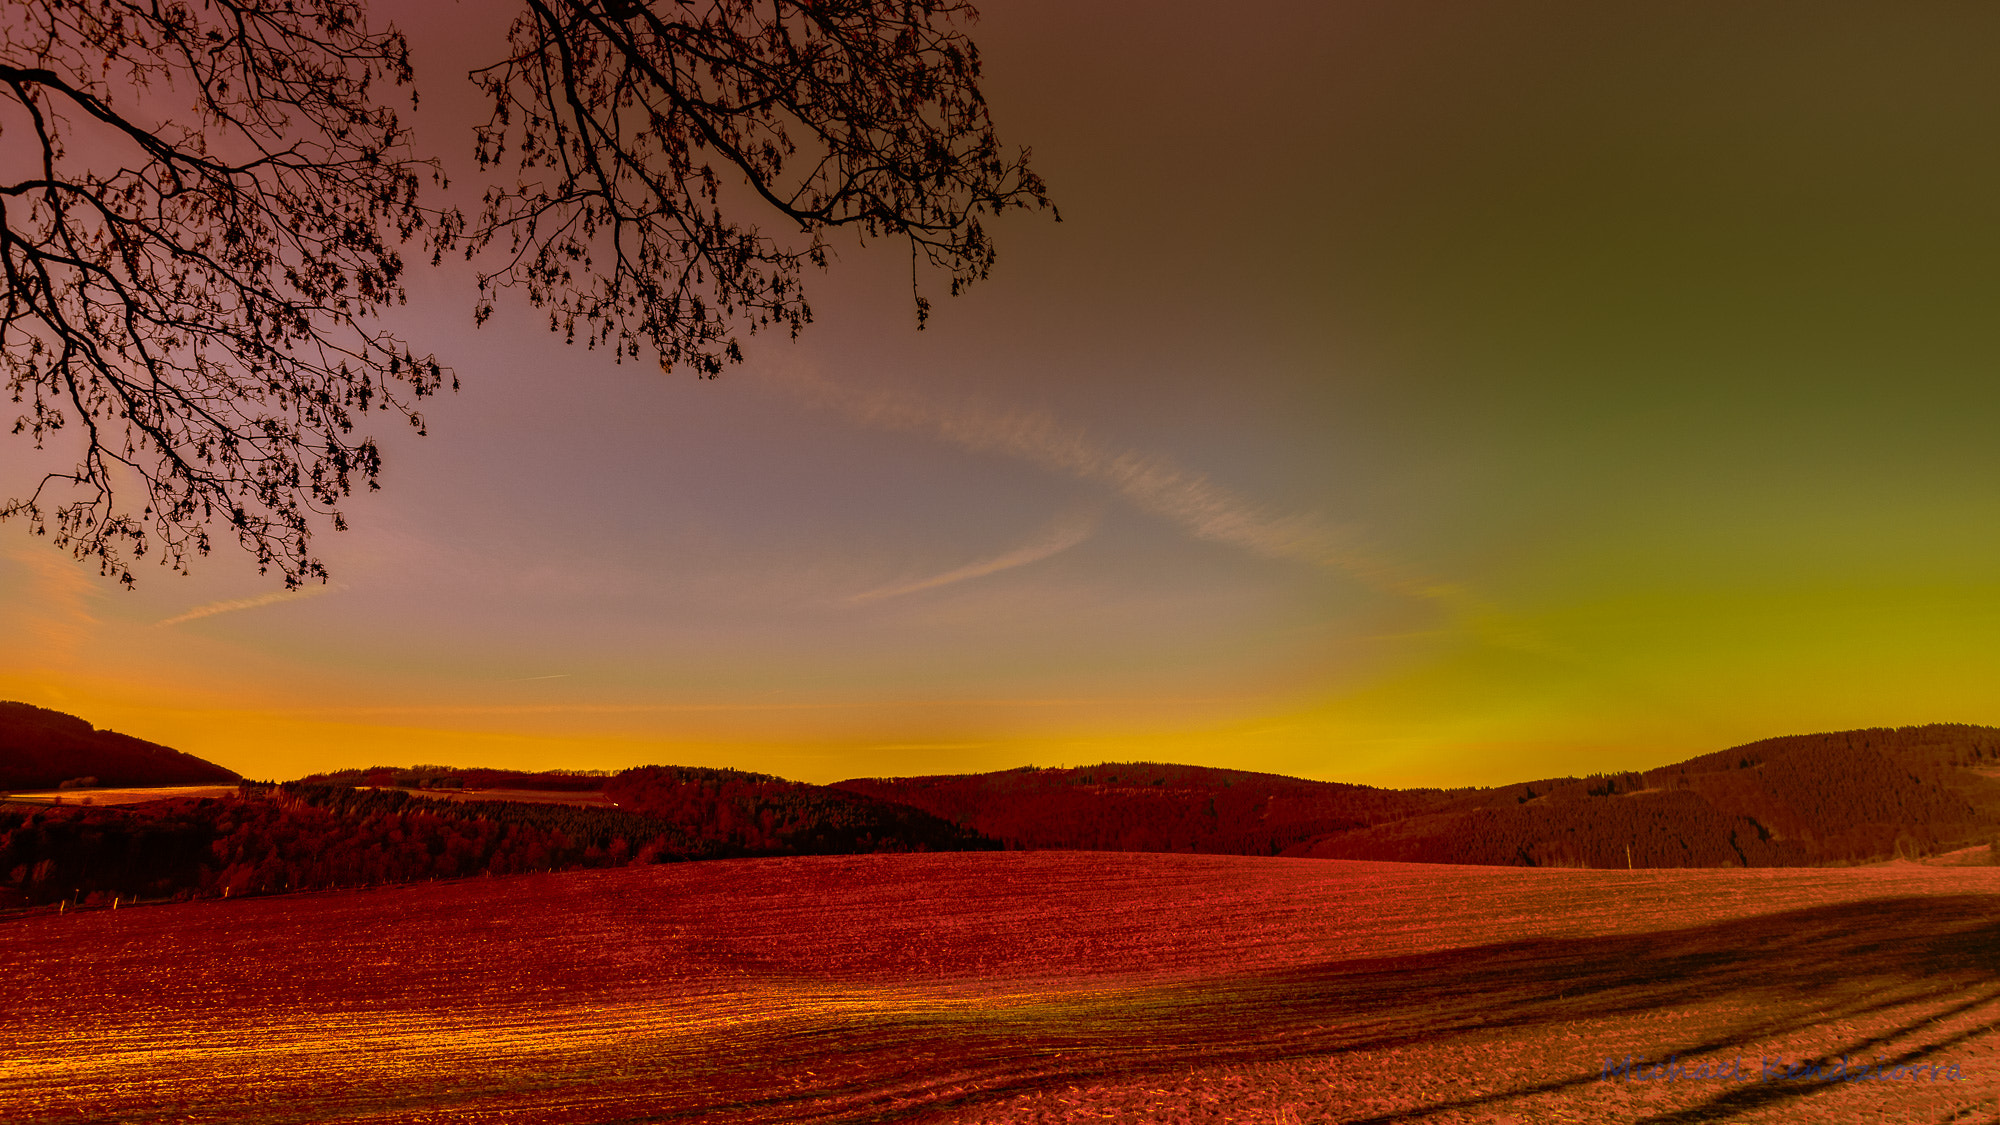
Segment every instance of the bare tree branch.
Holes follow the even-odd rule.
[[[1050,207],[1043,183],[1027,167],[1027,153],[1002,154],[981,92],[977,50],[957,25],[976,18],[971,6],[952,0],[764,0],[529,0],[510,31],[511,57],[475,73],[495,107],[479,138],[479,160],[489,169],[511,161],[520,174],[514,186],[490,190],[469,242],[473,250],[504,244],[503,264],[480,277],[486,314],[495,289],[518,286],[570,338],[613,347],[622,359],[655,348],[663,368],[687,366],[708,377],[742,357],[733,327],[800,329],[811,317],[798,279],[803,263],[826,264],[826,230],[852,226],[868,237],[896,236],[948,277],[952,294],[989,273],[995,254],[980,217],[1012,207]],[[737,179],[800,238],[788,244],[724,213],[724,182]],[[920,327],[930,306],[919,290],[915,295]]]
[[[366,323],[379,308],[402,301],[400,244],[423,229],[446,245],[456,220],[417,207],[421,172],[396,113],[373,100],[375,83],[405,84],[411,76],[402,36],[365,30],[360,4],[338,0],[35,0],[0,15],[0,130],[25,132],[36,166],[0,186],[0,364],[12,402],[27,407],[12,426],[38,446],[73,450],[76,462],[0,508],[130,585],[129,560],[157,547],[177,570],[211,547],[207,527],[220,519],[265,569],[277,568],[288,587],[326,574],[310,547],[312,517],[343,525],[338,505],[358,484],[375,488],[381,460],[373,441],[353,434],[357,415],[392,409],[422,427],[412,404],[448,377],[438,363]]]
[[[177,570],[208,550],[217,520],[289,587],[327,574],[310,547],[315,525],[345,526],[339,506],[357,487],[376,488],[382,457],[355,425],[371,410],[394,411],[422,430],[417,404],[451,377],[437,361],[376,327],[375,314],[404,300],[402,244],[420,238],[434,262],[458,247],[480,266],[476,322],[490,315],[499,290],[518,287],[568,337],[711,377],[742,355],[735,331],[783,326],[795,335],[811,317],[799,280],[804,264],[825,266],[830,229],[907,241],[919,328],[929,310],[915,267],[920,260],[946,273],[952,294],[989,273],[995,254],[981,219],[1012,207],[1052,208],[1024,153],[1001,151],[980,89],[978,52],[961,29],[976,13],[958,0],[523,0],[503,60],[472,74],[494,106],[474,145],[482,170],[511,169],[514,183],[488,189],[476,220],[418,205],[420,181],[439,167],[411,153],[405,127],[374,91],[413,78],[402,35],[368,28],[360,0],[14,0],[0,17],[0,374],[19,413],[13,432],[75,461],[0,508],[130,586],[129,560],[155,549]],[[795,234],[788,242],[732,214],[741,205]]]

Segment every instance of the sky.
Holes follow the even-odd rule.
[[[1234,6],[991,0],[974,30],[1001,141],[1029,146],[1062,216],[1001,216],[995,272],[916,327],[905,253],[847,242],[807,289],[817,319],[797,341],[760,335],[717,381],[567,346],[518,303],[475,331],[464,267],[419,273],[394,327],[455,369],[463,389],[432,404],[421,440],[383,422],[384,490],[347,506],[351,530],[317,539],[332,582],[289,594],[226,546],[183,575],[146,566],[129,592],[11,523],[0,526],[0,696],[55,708],[270,779],[369,763],[608,769],[651,763],[727,766],[811,781],[1132,760],[1185,762],[1383,785],[1455,786],[1649,767],[1767,736],[1932,722],[2000,723],[2000,380],[1999,8],[1986,5],[1247,3]],[[499,50],[505,7],[416,0],[373,9],[410,33],[423,97],[418,139],[467,176],[477,95],[457,77]],[[39,462],[21,438],[0,439],[0,493],[18,495]]]

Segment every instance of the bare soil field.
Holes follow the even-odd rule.
[[[150,801],[177,798],[216,798],[236,795],[238,787],[232,784],[155,787],[107,788],[85,788],[0,794],[0,804],[13,803],[43,805],[58,804],[73,805],[116,806],[138,804]]]
[[[0,1008],[0,1118],[10,1122],[991,1122],[1490,1122],[1991,1122],[2000,1116],[2000,868],[1900,865],[1845,869],[1604,871],[1457,867],[1161,854],[1047,852],[889,855],[705,862],[16,918],[0,924],[8,1002]]]

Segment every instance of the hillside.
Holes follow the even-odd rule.
[[[532,800],[536,794],[600,793],[606,804],[669,824],[687,840],[717,855],[816,854],[999,847],[998,842],[932,813],[889,799],[766,775],[726,769],[648,765],[618,772],[543,771],[539,772],[420,765],[409,767],[374,767],[314,774],[300,780],[299,785],[399,789],[480,800],[485,790],[505,791],[512,800]]]
[[[906,803],[1003,840],[1009,847],[1267,854],[1371,860],[1572,867],[1795,866],[1923,857],[2000,838],[2000,730],[1960,724],[1783,737],[1752,743],[1645,772],[1523,782],[1491,789],[1387,790],[1225,770],[1132,763],[1072,769],[839,782],[839,788]]]
[[[1330,858],[1599,867],[1772,866],[1852,863],[1925,856],[1990,842],[2000,835],[2000,781],[1988,775],[2000,762],[2000,730],[1959,724],[1791,736],[1754,742],[1645,772],[1577,779],[1564,778],[1481,791],[1433,814],[1322,838],[1293,854]]]
[[[651,766],[622,772],[606,782],[604,794],[620,808],[661,820],[730,854],[848,854],[893,851],[984,850],[1001,846],[990,835],[903,803],[838,789],[734,770],[684,767]]]
[[[30,905],[79,895],[173,897],[689,859],[999,848],[1200,853],[1547,867],[1771,867],[1848,864],[1936,855],[2000,841],[2000,729],[1938,725],[1768,739],[1648,771],[1531,781],[1490,788],[1393,790],[1224,769],[1143,763],[811,784],[737,770],[652,766],[605,774],[416,766],[343,770],[276,787],[251,785],[226,800],[162,802],[123,809],[16,810],[0,814],[0,905]],[[28,783],[47,787],[92,770],[105,785],[182,784],[234,780],[216,766],[49,711],[4,703],[0,716],[17,735],[1,765],[57,762]]]
[[[89,778],[104,786],[165,786],[231,783],[240,779],[237,773],[180,751],[118,733],[96,729],[84,719],[18,702],[0,702],[0,791],[52,789],[70,781]]]
[[[1009,847],[1273,855],[1333,834],[1401,820],[1446,807],[1460,791],[1384,789],[1225,769],[1146,763],[1122,763],[1070,769],[1018,769],[998,773],[841,781],[834,787],[919,808],[1006,842]]]

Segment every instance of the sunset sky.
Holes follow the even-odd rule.
[[[816,321],[797,342],[762,336],[715,382],[566,346],[518,302],[475,331],[465,268],[418,273],[397,328],[456,370],[464,389],[432,405],[422,440],[383,420],[384,492],[349,505],[350,531],[318,540],[333,583],[289,595],[227,545],[184,577],[147,565],[130,593],[12,524],[0,525],[0,694],[178,747],[259,778],[381,762],[607,769],[654,762],[741,767],[809,781],[1146,758],[1392,785],[1462,785],[1654,765],[1764,736],[1868,726],[2000,719],[2000,6],[1796,4],[1075,3],[990,0],[975,31],[1002,142],[1029,145],[1063,217],[1003,216],[996,271],[915,329],[906,251],[844,242],[829,273],[807,278]],[[500,53],[507,5],[415,0],[374,7],[410,32],[423,100],[418,137],[477,192],[468,128],[481,109],[463,71]],[[20,495],[49,460],[0,435],[0,496]]]

